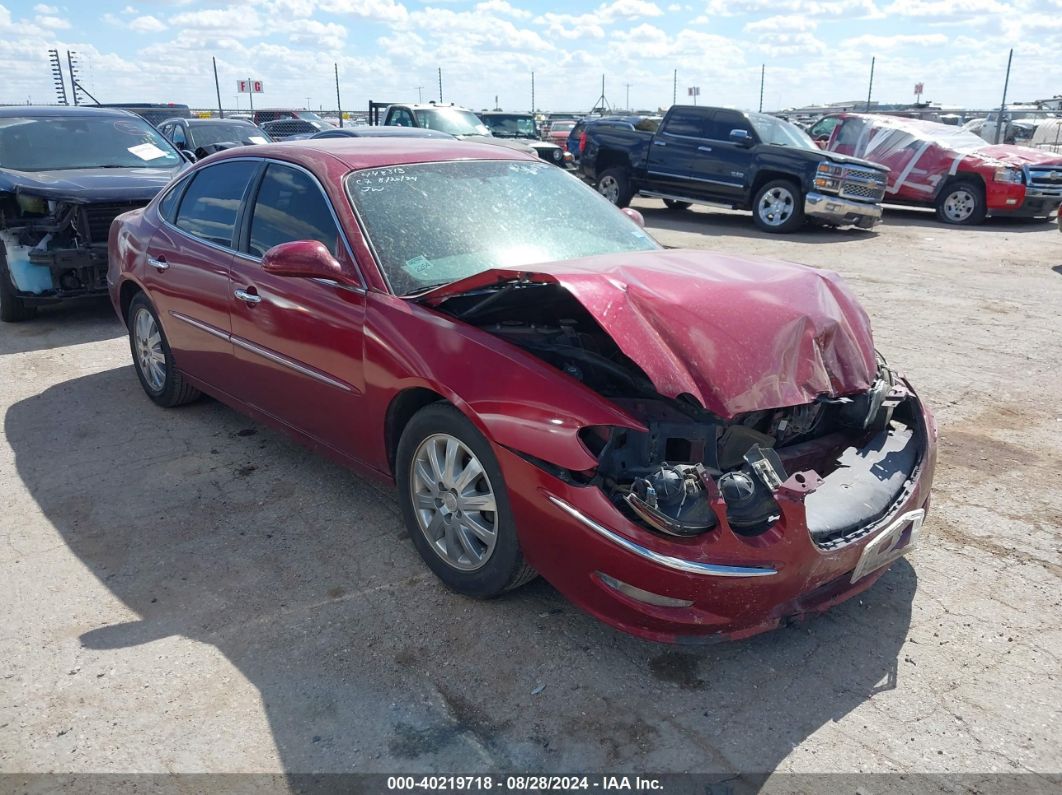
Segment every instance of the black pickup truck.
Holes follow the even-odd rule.
[[[755,223],[764,231],[782,233],[797,230],[808,219],[829,225],[869,228],[880,221],[888,170],[867,161],[820,150],[804,132],[788,122],[765,114],[702,106],[672,106],[655,133],[618,126],[588,124],[580,165],[581,172],[604,196],[621,208],[637,195],[661,198],[670,209],[686,209],[693,203],[713,204],[752,211]]]

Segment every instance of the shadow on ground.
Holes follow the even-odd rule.
[[[79,302],[39,307],[35,317],[21,322],[0,324],[0,355],[44,350],[57,347],[57,332],[62,328],[76,325],[79,331],[78,343],[96,342],[123,336],[125,331],[107,297]],[[69,334],[65,330],[63,339],[68,339]]]
[[[814,621],[741,642],[696,649],[653,645],[616,633],[573,608],[542,580],[492,603],[451,595],[426,573],[403,530],[392,496],[210,400],[172,411],[159,410],[141,394],[131,367],[70,380],[11,407],[3,422],[20,477],[74,555],[140,619],[81,631],[82,646],[104,655],[152,655],[151,642],[174,634],[215,646],[257,687],[285,772],[530,770],[535,771],[769,771],[822,726],[839,719],[881,691],[903,686],[905,670],[897,658],[909,626],[916,576],[902,560],[869,592]],[[187,720],[188,754],[194,753],[198,716],[173,712],[163,720]],[[58,416],[74,435],[54,433]],[[90,473],[92,477],[57,477],[56,473]]]
[[[750,214],[703,206],[695,206],[685,210],[670,210],[654,202],[650,204],[639,203],[636,208],[644,216],[648,230],[659,229],[708,235],[718,234],[753,239],[780,239],[797,244],[840,244],[865,241],[877,235],[880,227],[864,230],[851,227],[837,228],[808,224],[795,232],[783,235],[764,232],[756,227]],[[882,223],[889,226],[916,227],[946,234],[951,227],[937,220],[933,212],[928,211],[890,206],[885,209]],[[1047,221],[1038,219],[1003,218],[988,218],[983,224],[963,229],[986,234],[1039,232],[1050,228]]]

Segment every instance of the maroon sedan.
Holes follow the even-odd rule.
[[[396,484],[404,520],[421,557],[449,588],[470,596],[495,596],[540,574],[580,607],[618,628],[653,640],[678,641],[745,636],[829,607],[869,587],[916,539],[928,506],[936,437],[933,421],[909,384],[874,353],[868,318],[836,274],[796,265],[690,251],[664,251],[642,230],[637,212],[618,210],[575,178],[533,157],[490,146],[432,140],[328,139],[224,152],[201,161],[143,209],[119,217],[111,228],[109,282],[114,307],[128,328],[136,374],[150,399],[174,407],[207,393],[368,475]]]

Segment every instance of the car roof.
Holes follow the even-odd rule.
[[[91,106],[38,106],[16,105],[5,107],[0,107],[0,118],[25,117],[85,117],[142,118],[136,114],[117,108],[102,108]]]
[[[530,117],[534,115],[530,112],[510,111],[485,111],[478,114],[480,116],[526,116]]]
[[[336,128],[329,130],[323,130],[315,134],[315,138],[343,137],[412,138],[435,138],[454,139],[452,135],[438,131],[421,128],[416,128],[392,126],[359,126],[353,127]]]
[[[184,122],[185,124],[197,126],[201,125],[220,124],[241,124],[254,127],[253,123],[245,119],[231,118],[192,118],[174,117],[158,123],[165,124],[173,122]]]
[[[523,160],[537,163],[542,161],[535,155],[493,145],[451,139],[395,137],[343,137],[280,142],[255,146],[252,156],[244,149],[233,149],[211,156],[209,163],[220,162],[225,159],[242,157],[271,158],[288,161],[320,173],[331,173],[373,168],[445,161],[490,160]]]

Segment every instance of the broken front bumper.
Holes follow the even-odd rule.
[[[919,405],[918,427],[919,459],[883,515],[829,543],[815,542],[806,501],[822,484],[797,472],[773,492],[782,517],[766,531],[756,536],[738,535],[727,522],[725,504],[717,495],[712,499],[718,522],[714,530],[694,538],[672,538],[653,533],[627,518],[597,487],[568,484],[502,447],[498,450],[525,557],[550,583],[581,608],[616,628],[653,641],[693,643],[742,638],[827,609],[869,588],[887,569],[893,560],[912,546],[926,512],[935,462],[936,429],[930,413]]]
[[[806,193],[804,211],[806,216],[834,225],[853,225],[863,228],[870,228],[882,220],[882,205],[855,201],[817,192]]]

